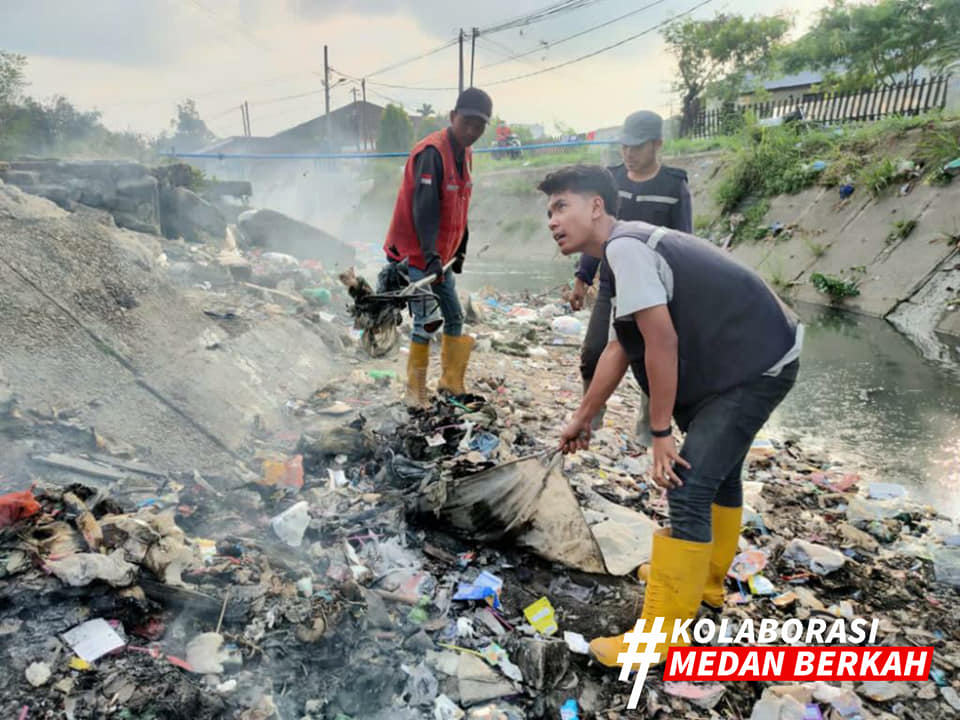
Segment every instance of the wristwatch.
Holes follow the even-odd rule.
[[[672,434],[672,426],[668,426],[665,430],[655,430],[651,428],[650,432],[653,437],[659,438],[670,437]]]

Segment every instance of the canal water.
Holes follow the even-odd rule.
[[[934,505],[950,517],[960,517],[960,369],[924,360],[913,344],[885,321],[812,306],[797,307],[807,329],[798,383],[768,424],[772,436],[783,439],[792,438],[838,466],[860,472],[865,481],[895,482],[906,487],[913,499]],[[507,263],[471,259],[459,281],[464,290],[476,291],[486,286],[506,291],[529,290],[536,295],[572,279],[572,261]]]

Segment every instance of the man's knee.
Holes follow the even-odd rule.
[[[711,517],[711,508],[714,493],[713,489],[699,485],[689,477],[684,478],[684,486],[668,491],[669,512],[672,537],[695,542],[708,542],[712,540]]]

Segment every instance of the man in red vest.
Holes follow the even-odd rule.
[[[437,278],[432,287],[443,318],[442,373],[438,388],[456,394],[465,393],[464,378],[474,339],[463,335],[463,311],[457,296],[453,274],[462,272],[468,237],[467,216],[472,187],[470,171],[472,153],[470,148],[483,134],[492,113],[492,101],[486,93],[476,88],[467,88],[459,97],[450,117],[450,127],[427,136],[416,144],[407,160],[392,219],[384,247],[388,260],[392,262],[408,261],[411,283],[433,274]],[[411,302],[411,310],[414,321],[408,365],[406,403],[413,408],[429,406],[426,383],[429,360],[429,344],[435,325],[424,303]],[[455,259],[453,266],[444,273],[443,267]]]

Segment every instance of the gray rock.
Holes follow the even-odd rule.
[[[154,235],[160,235],[160,228],[154,223],[147,222],[132,214],[123,212],[117,212],[112,215],[118,227],[125,228],[137,232]]]
[[[36,185],[39,181],[38,173],[31,171],[24,171],[8,170],[3,175],[4,181],[22,188],[30,187]]]
[[[190,242],[198,242],[201,238],[201,232],[216,238],[222,238],[226,231],[226,219],[218,209],[195,193],[183,187],[178,187],[161,192],[161,224],[163,233],[169,237],[181,237]]]
[[[60,185],[42,184],[28,188],[30,193],[36,195],[46,198],[61,207],[68,210],[72,209],[74,198],[72,193],[67,187]]]
[[[208,199],[215,199],[228,196],[240,198],[253,196],[252,185],[249,181],[210,181],[205,184],[202,191],[202,195]]]
[[[409,637],[404,641],[403,647],[409,651],[421,653],[434,649],[434,643],[424,630],[421,629]]]
[[[116,187],[117,195],[121,198],[128,199],[139,205],[147,205],[154,208],[159,209],[158,183],[155,178],[149,175],[145,175],[134,179],[123,180],[117,183]]]
[[[259,209],[245,212],[238,217],[238,225],[246,244],[264,248],[265,250],[289,254],[301,259],[320,259],[328,270],[344,269],[355,262],[355,250],[325,231],[272,210]]]

